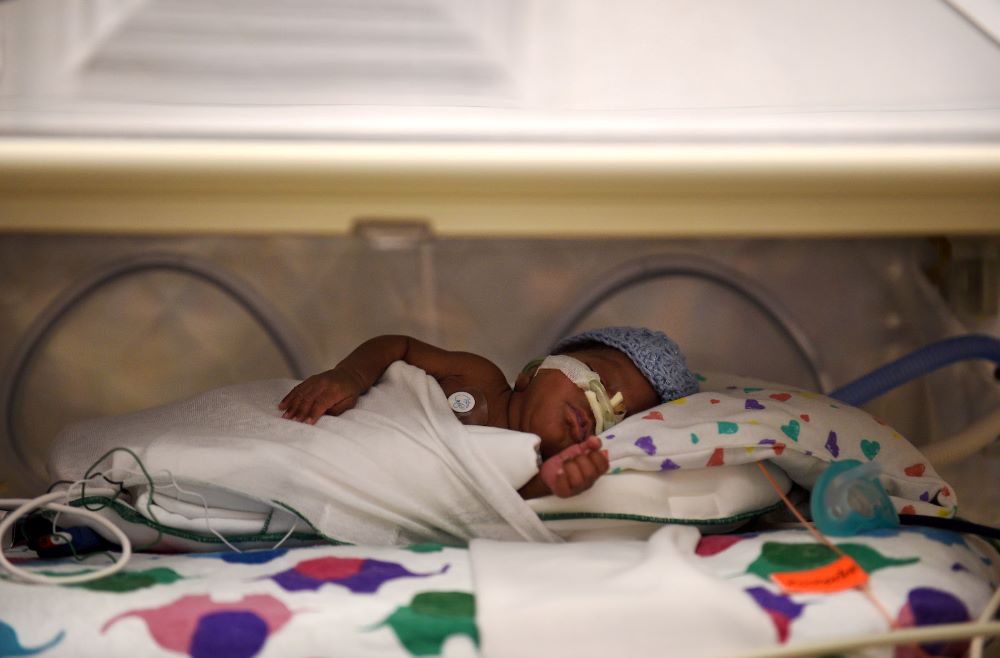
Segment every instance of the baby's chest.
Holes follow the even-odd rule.
[[[489,416],[488,401],[486,396],[480,387],[469,386],[465,383],[454,380],[445,380],[440,383],[452,411],[463,424],[470,425],[487,425]]]

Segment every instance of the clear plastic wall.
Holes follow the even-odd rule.
[[[383,333],[406,333],[451,349],[472,351],[490,357],[511,377],[563,332],[610,324],[638,324],[664,330],[681,344],[692,368],[745,374],[815,390],[829,390],[933,340],[974,330],[996,331],[995,307],[972,309],[968,300],[931,282],[944,264],[939,242],[923,239],[873,240],[531,240],[438,238],[423,231],[397,233],[373,231],[338,237],[139,237],[11,235],[0,237],[0,358],[10,365],[32,342],[36,348],[24,359],[7,420],[14,443],[40,478],[48,444],[63,425],[80,419],[131,411],[241,380],[296,376],[330,367],[366,338]],[[920,446],[956,432],[1000,402],[993,369],[981,361],[951,366],[871,402],[867,407]],[[967,489],[962,512],[995,517],[997,506],[981,498],[1000,474],[997,445],[952,473],[960,494]],[[642,280],[611,295],[573,326],[568,314],[598,289],[636,269],[638,263],[692,263],[707,272],[722,271],[735,285],[689,270]],[[11,494],[37,481],[6,462],[1,474]],[[991,251],[969,246],[981,263]]]

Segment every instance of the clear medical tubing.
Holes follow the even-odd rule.
[[[1000,340],[992,336],[981,334],[970,334],[945,339],[930,344],[873,371],[831,392],[829,396],[854,406],[859,406],[903,384],[927,374],[939,368],[959,361],[973,359],[986,359],[1000,365]]]
[[[79,281],[65,290],[39,314],[22,338],[0,382],[0,402],[3,406],[3,425],[0,429],[0,455],[6,445],[21,466],[22,476],[33,480],[32,485],[44,487],[42,475],[33,472],[23,448],[17,439],[14,424],[14,411],[22,379],[32,357],[52,330],[69,311],[98,289],[109,283],[125,276],[152,270],[165,270],[185,273],[213,285],[238,303],[264,330],[282,355],[294,377],[301,379],[309,374],[307,362],[295,336],[284,323],[280,314],[262,297],[236,276],[208,261],[188,255],[156,253],[148,253],[114,262]]]
[[[920,448],[928,460],[937,467],[959,462],[972,455],[993,442],[1000,434],[1000,407],[970,425],[965,429],[943,440],[938,441]]]
[[[689,276],[712,282],[740,295],[764,314],[793,346],[808,368],[814,382],[815,391],[829,391],[833,384],[821,364],[818,351],[808,336],[769,291],[738,271],[706,258],[683,254],[662,254],[642,257],[615,267],[610,271],[602,274],[595,283],[588,285],[575,299],[579,300],[562,314],[563,320],[556,326],[538,352],[548,354],[558,341],[572,334],[575,327],[601,303],[622,290],[649,280],[673,276]]]

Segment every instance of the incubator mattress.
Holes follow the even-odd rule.
[[[856,589],[833,594],[784,594],[771,579],[773,572],[814,568],[830,562],[833,554],[800,529],[700,537],[693,528],[666,527],[650,542],[589,542],[563,546],[475,541],[469,549],[426,545],[410,547],[317,546],[253,551],[178,555],[135,554],[124,573],[73,588],[24,585],[0,578],[0,655],[85,656],[415,656],[536,655],[556,636],[568,655],[703,655],[720,655],[720,644],[739,644],[743,651],[884,631],[888,623]],[[871,573],[871,588],[890,614],[903,627],[956,622],[978,617],[1000,576],[997,552],[977,539],[945,531],[913,528],[862,535],[835,541]],[[540,579],[538,560],[498,585],[495,571],[523,551],[552,550],[563,567]],[[72,573],[107,563],[108,557],[97,553],[84,560],[40,560],[23,549],[16,557],[19,566],[45,573]],[[592,630],[587,642],[553,622],[575,617],[586,620]],[[555,631],[547,636],[522,625],[533,607]],[[636,550],[648,551],[644,559],[617,569],[613,556]],[[924,645],[928,655],[954,655],[955,646]],[[671,621],[693,616],[701,618],[684,633]],[[711,584],[700,592],[682,586],[691,577]],[[575,587],[559,579],[568,572],[579,574]],[[663,569],[677,577],[664,582]],[[593,568],[602,559],[607,570]]]

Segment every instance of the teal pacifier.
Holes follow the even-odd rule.
[[[810,504],[813,520],[817,528],[826,535],[837,536],[851,536],[868,530],[899,527],[899,520],[887,493],[878,478],[880,467],[874,462],[863,463],[857,460],[845,460],[831,463],[819,477],[813,489]]]

